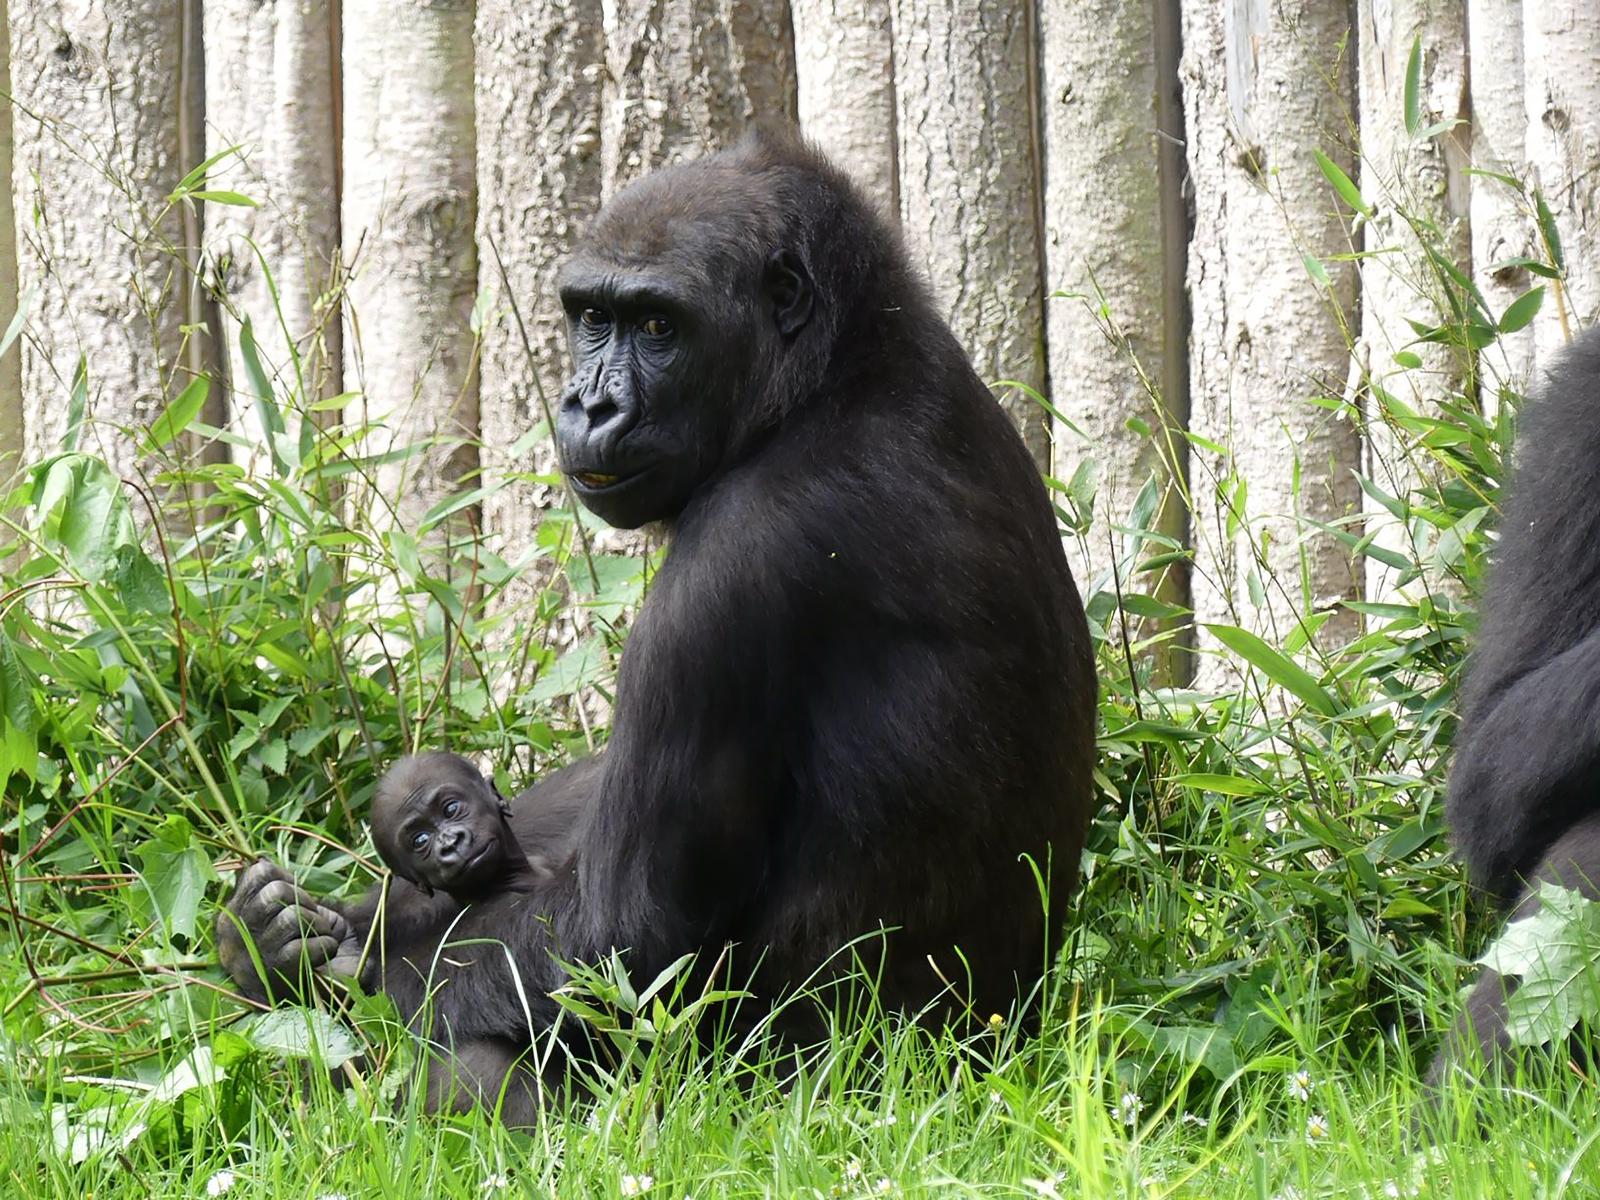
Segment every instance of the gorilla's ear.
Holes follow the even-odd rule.
[[[771,255],[766,264],[763,282],[768,295],[771,299],[774,322],[784,338],[793,338],[809,321],[813,308],[814,287],[808,268],[800,255],[790,250],[780,250]]]
[[[485,775],[484,782],[496,799],[500,813],[504,818],[508,818],[512,815],[509,804],[489,777]]]

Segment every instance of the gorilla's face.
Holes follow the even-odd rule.
[[[561,288],[575,369],[562,394],[555,436],[561,468],[586,507],[614,526],[630,528],[678,514],[697,485],[714,471],[725,449],[728,408],[738,372],[737,365],[712,350],[704,327],[711,305],[697,310],[664,276],[652,271],[588,270],[574,264]]]
[[[791,346],[811,316],[813,288],[805,261],[782,245],[786,234],[750,196],[748,179],[665,171],[635,185],[611,204],[560,271],[560,292],[568,323],[574,371],[562,394],[555,432],[560,465],[583,504],[612,525],[627,528],[678,516],[697,488],[724,469],[763,420]]]

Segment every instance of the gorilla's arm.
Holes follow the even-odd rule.
[[[593,962],[614,950],[623,951],[634,978],[647,979],[685,953],[719,946],[750,902],[766,871],[773,815],[783,809],[785,745],[771,733],[788,727],[782,711],[792,690],[790,641],[770,632],[796,620],[784,577],[755,559],[739,535],[720,525],[714,547],[702,545],[695,517],[686,514],[623,656],[611,739],[602,756],[569,769],[574,774],[555,780],[539,811],[513,801],[513,823],[520,837],[540,822],[531,813],[557,810],[585,794],[569,863],[523,896],[472,906],[450,935],[449,959],[464,960],[458,946],[476,936],[498,938],[505,949],[471,955],[473,965],[432,996],[433,1016],[460,1037],[507,1037],[547,1023],[556,1011],[546,994],[565,981],[557,961]],[[770,537],[779,520],[746,507],[745,529]],[[397,990],[392,972],[384,987]]]
[[[1500,896],[1514,895],[1518,876],[1532,869],[1528,857],[1561,831],[1578,808],[1594,804],[1593,785],[1600,762],[1600,628],[1519,679],[1494,698],[1473,721],[1470,735],[1457,751],[1450,782],[1450,804],[1455,838],[1479,882]]]
[[[1600,341],[1588,335],[1564,352],[1521,419],[1513,474],[1476,644],[1468,664],[1447,805],[1455,843],[1477,882],[1502,898],[1514,898],[1548,846],[1577,820],[1594,810],[1600,775],[1600,449]]]

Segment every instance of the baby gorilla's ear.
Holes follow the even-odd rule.
[[[484,782],[496,799],[502,817],[509,818],[512,813],[508,803],[495,785],[490,777],[484,776]]]

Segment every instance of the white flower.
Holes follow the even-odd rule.
[[[620,1180],[620,1191],[623,1196],[631,1197],[643,1195],[653,1187],[654,1181],[653,1177],[647,1174],[634,1175],[625,1173]]]
[[[1287,1086],[1290,1097],[1296,1101],[1305,1102],[1309,1100],[1314,1084],[1308,1071],[1302,1068],[1292,1073],[1288,1079]]]
[[[1205,1128],[1209,1126],[1209,1119],[1191,1112],[1186,1111],[1182,1114],[1181,1121],[1183,1124],[1192,1125],[1198,1128]]]
[[[205,1190],[208,1197],[217,1197],[221,1196],[232,1188],[236,1181],[236,1176],[233,1171],[225,1169],[218,1171],[207,1180]]]
[[[853,1181],[859,1178],[861,1174],[862,1168],[859,1159],[852,1158],[845,1163],[844,1172],[846,1178]]]
[[[1142,1099],[1134,1092],[1128,1091],[1123,1093],[1119,1100],[1112,1110],[1117,1120],[1130,1127],[1137,1124],[1139,1114],[1144,1106]]]
[[[875,1193],[879,1195],[889,1195],[893,1190],[894,1185],[889,1178],[885,1177],[879,1179],[874,1188]]]
[[[494,1173],[485,1177],[480,1189],[486,1194],[492,1194],[504,1190],[509,1187],[510,1181],[506,1173]]]
[[[1330,1132],[1330,1126],[1325,1116],[1321,1114],[1313,1114],[1306,1121],[1306,1137],[1309,1142],[1315,1142],[1327,1138]]]
[[[348,1194],[341,1192],[328,1192],[319,1195],[315,1200],[349,1200]]]
[[[881,1128],[894,1126],[897,1122],[897,1118],[893,1113],[886,1116],[875,1120],[871,1123],[873,1128]]]
[[[989,1100],[992,1106],[1000,1106],[1004,1104],[1004,1099],[1001,1093],[997,1090],[991,1090],[989,1093]]]

